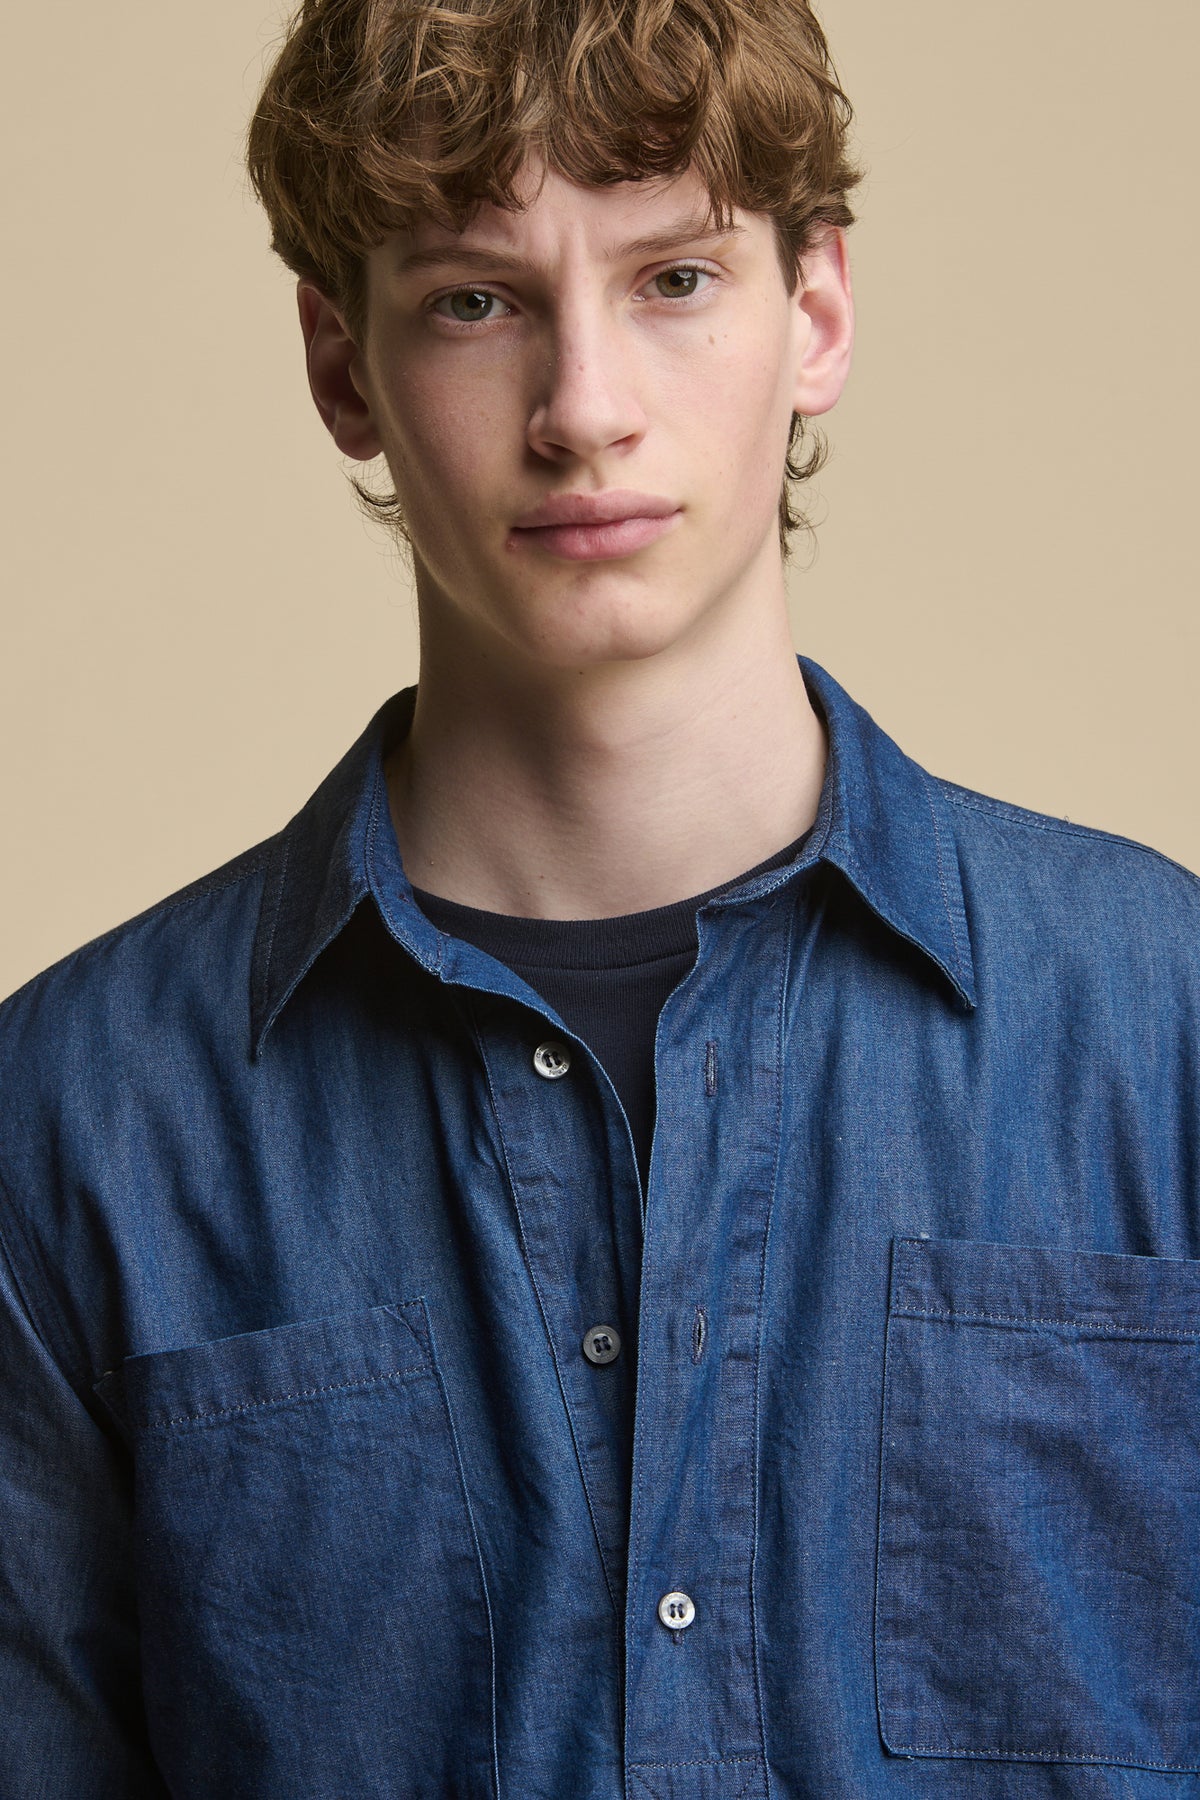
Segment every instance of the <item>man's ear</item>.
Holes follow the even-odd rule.
[[[793,411],[813,417],[829,411],[840,397],[849,372],[854,339],[854,308],[850,267],[845,232],[829,226],[802,262],[800,284],[792,301],[809,320],[794,392]]]
[[[342,454],[363,462],[380,455],[383,447],[377,432],[368,399],[363,387],[361,350],[349,333],[342,316],[330,298],[309,278],[300,278],[297,287],[297,301],[306,350],[308,380],[316,407]]]

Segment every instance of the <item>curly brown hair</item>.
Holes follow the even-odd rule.
[[[805,256],[823,226],[848,228],[854,221],[846,196],[863,177],[846,153],[852,110],[833,69],[825,36],[807,0],[303,0],[263,85],[247,136],[247,170],[272,227],[271,247],[295,274],[310,278],[335,302],[357,343],[366,333],[365,254],[392,232],[412,230],[424,217],[461,233],[484,203],[519,212],[513,189],[529,152],[569,181],[596,186],[697,172],[708,193],[715,225],[728,230],[734,207],[771,217],[787,294],[794,295]],[[807,420],[793,415],[779,511],[780,543],[786,561],[791,535],[809,522],[791,504],[791,485],[812,478],[828,454],[820,434],[806,461],[799,460]],[[411,545],[397,496],[376,496],[354,481],[361,503]]]

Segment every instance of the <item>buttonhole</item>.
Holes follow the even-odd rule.
[[[705,1072],[705,1087],[706,1095],[711,1096],[715,1094],[717,1086],[717,1045],[715,1040],[707,1040],[706,1045]]]
[[[707,1335],[707,1323],[705,1310],[697,1304],[695,1311],[692,1339],[692,1358],[694,1365],[700,1361],[704,1352]]]

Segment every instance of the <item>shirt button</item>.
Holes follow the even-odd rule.
[[[533,1064],[538,1074],[548,1079],[555,1079],[567,1074],[571,1061],[570,1052],[566,1045],[552,1040],[538,1045],[533,1054]]]
[[[691,1598],[685,1593],[678,1591],[671,1591],[660,1599],[657,1610],[660,1621],[672,1630],[686,1629],[695,1619],[695,1607]]]
[[[615,1360],[620,1351],[620,1337],[615,1329],[606,1325],[598,1325],[589,1329],[583,1339],[583,1351],[589,1361],[597,1365],[605,1365]]]

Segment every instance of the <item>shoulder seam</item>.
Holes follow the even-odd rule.
[[[1109,843],[1121,848],[1134,851],[1162,863],[1187,877],[1192,884],[1200,884],[1200,876],[1185,865],[1154,847],[1114,832],[1058,819],[981,795],[975,798],[971,793],[935,777],[943,797],[948,803],[964,810],[977,811],[1029,829],[1046,833]]]
[[[236,858],[237,872],[223,877],[201,877],[175,893],[167,896],[73,949],[34,975],[11,995],[5,998],[5,1004],[51,972],[65,968],[80,958],[98,951],[123,934],[138,930],[182,905],[226,891],[257,874],[267,861],[274,838]]]
[[[268,846],[262,846],[254,851],[247,852],[245,861],[240,860],[237,872],[220,879],[214,877],[203,877],[174,894],[166,897],[126,923],[137,923],[173,909],[194,899],[204,898],[227,890],[256,874],[268,859],[269,851]],[[119,925],[114,930],[118,932],[124,927]]]

